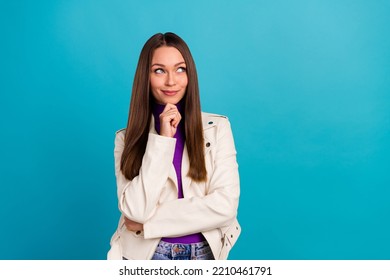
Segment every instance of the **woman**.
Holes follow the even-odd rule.
[[[122,214],[116,231],[111,240],[111,247],[107,259],[226,259],[240,232],[240,228],[236,218],[239,199],[239,179],[235,148],[229,121],[226,117],[201,112],[196,68],[188,46],[181,38],[172,33],[158,34],[151,37],[145,44],[141,52],[134,80],[127,128],[116,132],[114,155],[119,207]]]

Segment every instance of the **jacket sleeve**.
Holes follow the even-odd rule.
[[[142,165],[139,172],[139,175],[131,180],[126,179],[120,169],[120,164],[124,146],[124,140],[125,132],[121,131],[116,134],[114,151],[115,165],[115,172],[117,184],[118,206],[123,215],[132,220],[141,223],[145,223],[147,219],[151,216],[158,202],[160,194],[167,180],[172,163],[175,149],[176,139],[162,136],[157,134],[149,133],[147,146],[142,161]]]
[[[168,201],[158,205],[156,211],[144,225],[144,237],[148,238],[181,236],[227,226],[236,218],[240,192],[238,168],[236,157],[236,152],[232,133],[229,121],[223,118],[218,125],[216,147],[216,152],[213,173],[208,175],[208,192],[206,196],[186,198]]]

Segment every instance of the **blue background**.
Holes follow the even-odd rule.
[[[114,132],[126,125],[132,82],[139,54],[144,42],[154,33],[172,31],[183,37],[190,47],[198,67],[203,111],[229,115],[235,137],[241,180],[241,195],[239,217],[244,231],[230,255],[230,259],[390,259],[390,144],[390,2],[361,0],[295,1],[270,0],[266,1],[72,1],[2,1],[0,5],[0,89],[1,93],[0,184],[0,259],[104,259],[109,248],[109,240],[116,227],[118,216],[113,160]]]

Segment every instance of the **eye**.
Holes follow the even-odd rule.
[[[157,68],[152,71],[157,74],[161,74],[165,73],[163,69],[161,68]]]
[[[182,73],[186,72],[186,68],[184,67],[179,67],[177,70],[177,72]]]

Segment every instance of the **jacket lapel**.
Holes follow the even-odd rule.
[[[182,163],[182,181],[183,193],[188,189],[192,182],[192,179],[187,175],[189,170],[189,165],[190,163],[188,154],[187,145],[185,145],[183,154]],[[211,142],[212,137],[209,137],[212,135],[208,135],[208,129],[216,125],[211,121],[209,117],[203,113],[202,114],[202,122],[203,128],[204,144],[206,145],[205,149],[205,158],[211,148],[211,145],[207,145],[206,144]]]

